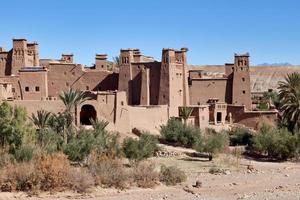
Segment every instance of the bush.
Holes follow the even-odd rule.
[[[73,137],[65,147],[64,152],[68,157],[71,161],[83,161],[90,153],[94,146],[95,138],[91,131],[87,130],[81,129],[75,137]]]
[[[224,172],[224,170],[216,166],[214,166],[210,168],[209,171],[210,174],[220,174]]]
[[[95,181],[91,173],[88,172],[88,171],[81,168],[71,168],[68,174],[67,180],[68,178],[70,188],[75,191],[80,193],[84,193],[88,192],[88,188],[89,189],[95,185]]]
[[[159,180],[159,173],[155,171],[155,166],[153,163],[145,162],[140,162],[142,163],[138,163],[133,169],[132,174],[134,180],[137,184],[138,187],[147,188],[152,188],[156,185]]]
[[[45,191],[47,191],[55,189],[63,189],[67,187],[68,186],[68,182],[67,178],[69,173],[70,167],[69,161],[65,155],[61,153],[57,153],[55,154],[47,155],[39,160],[36,165],[37,170],[40,172],[41,176],[41,189]]]
[[[32,159],[34,155],[34,147],[27,145],[23,145],[21,146],[17,149],[15,150],[14,154],[14,158],[15,158],[17,162],[25,162],[23,161],[27,162],[31,160],[32,160]]]
[[[253,138],[252,143],[251,150],[259,153],[263,155],[267,155],[268,157],[281,160],[285,160],[292,157],[296,156],[299,152],[300,145],[299,144],[299,136],[298,134],[294,134],[294,135],[286,129],[284,128],[278,129],[267,125],[263,125],[260,129],[258,133]]]
[[[163,139],[167,142],[186,147],[193,147],[194,144],[200,139],[201,135],[201,130],[190,125],[186,125],[179,121],[174,118],[170,118],[172,119],[169,119],[166,125],[162,125],[161,127],[161,131],[160,132]]]
[[[5,167],[2,171],[1,178],[1,191],[5,191],[9,192],[14,191],[36,191],[39,189],[40,181],[39,183],[40,178],[39,173],[35,170],[35,166],[33,162],[23,162],[25,163],[14,164],[10,164]]]
[[[92,151],[92,150],[96,150],[98,154],[103,154],[116,157],[120,157],[122,154],[121,148],[118,140],[120,135],[116,134],[110,134],[106,131],[97,129],[93,130],[87,130],[82,128],[78,131],[77,135],[70,139],[69,143],[65,146],[64,151],[65,154],[69,156],[67,157],[72,161],[80,162],[85,160]]]
[[[103,185],[109,187],[113,187],[123,189],[128,187],[129,183],[129,174],[125,169],[120,160],[114,159],[111,158],[104,155],[98,155],[94,153],[93,152],[92,157],[89,166],[88,165],[89,170],[96,180],[95,180],[97,185]]]
[[[237,127],[238,128],[236,128],[229,132],[230,138],[230,145],[234,146],[241,145],[250,145],[251,143],[252,134],[251,133],[249,129]]]
[[[228,146],[229,142],[228,136],[227,133],[223,132],[219,132],[221,133],[217,133],[210,135],[206,135],[200,140],[195,144],[194,149],[199,152],[205,152],[210,154],[210,156],[221,152]],[[209,158],[212,159],[212,158],[213,157]]]
[[[161,165],[160,177],[160,181],[165,183],[167,185],[175,185],[182,182],[186,181],[187,178],[184,172],[176,167],[175,166],[167,167],[163,165],[162,167]]]
[[[139,140],[131,138],[126,138],[124,141],[123,146],[123,150],[125,155],[129,160],[134,161],[139,161],[150,157],[154,155],[155,151],[157,151],[159,149],[157,143],[158,145],[158,141],[156,137],[148,133],[144,133],[140,136]]]

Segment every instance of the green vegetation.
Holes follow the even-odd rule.
[[[267,157],[280,160],[285,160],[299,155],[300,151],[300,137],[299,133],[293,134],[290,132],[285,128],[280,128],[279,130],[276,126],[275,128],[264,124],[260,129],[258,133],[253,137],[252,141],[251,150]]]
[[[123,146],[123,150],[126,157],[130,160],[136,162],[136,161],[140,161],[144,159],[148,158],[154,155],[155,152],[159,149],[157,143],[158,145],[158,141],[156,137],[147,133],[142,133],[142,134],[139,139],[127,138],[124,141]]]
[[[179,121],[174,118],[170,118],[172,119],[169,119],[166,125],[162,125],[161,128],[161,133],[162,139],[163,139],[167,142],[175,145],[187,147],[191,148],[199,139],[200,141],[201,133],[200,129],[194,127],[190,125],[186,125]]]
[[[230,144],[231,146],[244,145],[250,145],[251,143],[252,134],[249,129],[240,127],[237,127],[230,131],[229,130]]]
[[[289,74],[285,77],[285,81],[283,81],[279,82],[279,98],[281,105],[280,109],[282,112],[282,117],[285,122],[286,122],[289,129],[292,130],[295,128],[298,129],[300,124],[300,74],[296,73],[291,73],[293,74]]]

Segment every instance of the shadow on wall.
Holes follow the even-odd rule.
[[[109,90],[113,91],[118,89],[118,78],[119,74],[117,73],[114,73],[107,75],[104,80],[101,81],[96,87],[91,90],[95,91],[105,91]]]

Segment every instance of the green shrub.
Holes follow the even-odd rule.
[[[162,167],[161,165],[160,177],[160,181],[166,184],[167,185],[175,185],[182,182],[186,181],[187,177],[183,171],[174,166],[167,167],[163,165]]]
[[[139,161],[150,157],[154,155],[155,151],[159,150],[158,149],[158,141],[156,137],[147,133],[142,133],[142,134],[138,140],[136,139],[130,138],[126,138],[123,143],[123,150],[125,155],[129,160],[134,161]]]
[[[178,145],[186,147],[193,147],[194,144],[200,139],[201,135],[201,133],[199,129],[194,127],[190,125],[186,125],[179,121],[174,118],[170,118],[172,119],[169,119],[166,125],[162,125],[161,127],[161,131],[160,131],[162,138],[166,141],[170,143],[175,143],[173,144]]]
[[[263,124],[258,133],[253,137],[252,141],[251,150],[259,153],[263,155],[266,155],[271,158],[283,160],[296,156],[299,152],[299,136],[298,134],[294,134],[294,135],[286,129],[284,128],[279,129]]]
[[[268,103],[266,102],[261,102],[257,105],[257,109],[260,110],[268,110],[269,108]]]
[[[228,145],[229,143],[229,141],[227,133],[223,132],[219,132],[221,133],[210,134],[212,135],[207,135],[203,136],[201,140],[197,140],[199,141],[195,144],[194,149],[199,152],[205,152],[210,154],[210,157],[215,154],[222,152]]]
[[[252,135],[249,129],[237,127],[238,128],[236,128],[229,132],[230,138],[230,145],[234,146],[239,145],[250,145],[251,141]]]
[[[27,145],[23,145],[21,146],[17,149],[15,150],[14,155],[13,155],[17,162],[27,162],[31,160],[34,156],[34,147]]]
[[[78,136],[73,137],[65,147],[64,149],[64,153],[67,155],[69,160],[79,162],[84,160],[90,153],[94,146],[95,138],[91,131],[87,130],[81,129],[77,135]]]

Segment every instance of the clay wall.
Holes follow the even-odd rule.
[[[152,133],[159,133],[160,127],[162,124],[166,124],[166,123],[168,119],[168,106],[166,105],[162,105],[158,106],[129,106],[130,120],[130,125],[131,129],[136,128],[143,130],[147,130],[151,132]]]
[[[217,98],[221,102],[226,102],[228,93],[227,94],[228,88],[228,83],[226,78],[212,79],[214,78],[210,79],[194,79],[190,80],[190,85],[189,89],[190,97],[190,104],[192,105],[196,105],[207,104],[208,100],[212,98]]]

